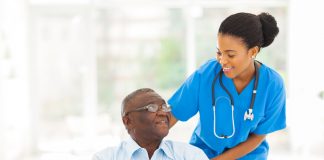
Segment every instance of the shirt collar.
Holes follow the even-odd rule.
[[[127,159],[131,159],[132,156],[134,152],[142,148],[131,138],[129,138],[126,142],[125,147],[124,145],[126,152],[127,150]]]
[[[142,148],[143,147],[141,147],[131,138],[129,138],[126,142],[125,147],[124,145],[125,149],[129,152],[128,153],[127,159],[131,159],[131,158],[133,154],[133,153]],[[168,144],[167,146],[167,141],[162,140],[160,145],[158,149],[157,150],[157,151],[161,149],[166,155],[167,156],[171,159],[174,159],[174,157],[172,153],[172,146],[171,148]]]
[[[172,153],[173,153],[172,149],[173,148],[169,146],[171,145],[167,145],[168,141],[166,141],[162,140],[160,145],[158,149],[161,149],[166,155],[167,156],[171,159],[174,159],[174,157]]]

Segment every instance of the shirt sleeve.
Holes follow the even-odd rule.
[[[174,94],[168,101],[168,102],[172,109],[172,113],[178,120],[185,121],[192,117],[193,116],[198,112],[198,100],[199,94],[200,80],[200,76],[198,72],[196,71],[190,76]]]
[[[271,91],[274,93],[269,93],[269,95],[274,94],[271,99],[270,98],[269,104],[266,109],[264,118],[261,120],[256,129],[254,132],[256,134],[266,134],[279,130],[284,129],[286,126],[286,96],[285,89],[283,83],[280,83],[280,85]]]
[[[193,152],[190,154],[194,153],[194,155],[186,158],[189,160],[209,160],[206,154],[200,149],[195,147],[194,149],[197,150]]]
[[[190,144],[185,143],[181,142],[174,142],[173,140],[172,144],[173,143],[172,153],[175,155],[174,159],[179,160],[177,159],[188,160],[209,160],[206,154],[199,148]]]

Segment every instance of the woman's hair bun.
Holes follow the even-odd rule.
[[[256,16],[260,17],[259,18],[262,25],[263,37],[263,42],[261,46],[262,47],[266,47],[270,45],[279,32],[279,27],[278,29],[277,23],[274,17],[271,15],[267,13],[264,12]]]

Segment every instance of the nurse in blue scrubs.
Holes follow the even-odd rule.
[[[210,159],[217,160],[232,160],[236,159],[245,160],[263,160],[267,159],[269,146],[266,140],[266,135],[275,131],[286,128],[286,96],[285,89],[282,77],[275,71],[266,65],[254,59],[261,49],[270,45],[273,41],[279,32],[275,18],[267,13],[262,13],[258,15],[247,13],[238,13],[230,16],[221,23],[218,34],[218,42],[216,59],[210,59],[192,74],[173,95],[168,102],[172,108],[172,115],[171,122],[173,126],[178,120],[185,121],[199,113],[200,117],[199,121],[191,137],[190,143],[202,149]]]

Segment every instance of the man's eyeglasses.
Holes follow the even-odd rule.
[[[143,107],[138,108],[133,110],[127,111],[129,112],[124,112],[123,116],[124,116],[132,112],[138,112],[147,110],[147,111],[155,113],[156,112],[159,110],[159,105],[155,104],[149,104]],[[167,106],[169,105],[163,104],[162,105],[160,110],[164,112],[166,112],[166,113],[171,111],[171,107]]]

